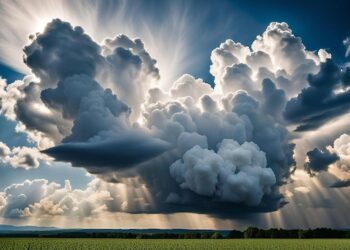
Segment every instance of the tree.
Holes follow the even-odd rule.
[[[237,230],[234,230],[230,231],[227,237],[230,238],[244,238],[244,236],[243,232]]]
[[[212,234],[211,239],[218,239],[222,238],[222,235],[218,232],[216,232]]]
[[[248,227],[244,232],[244,238],[254,238],[259,230],[258,228],[254,227]]]

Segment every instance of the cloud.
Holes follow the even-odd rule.
[[[322,152],[322,151],[316,148],[314,150],[307,152],[308,160],[308,161],[305,165],[305,169],[310,173],[318,172],[323,171],[327,171],[329,165],[337,161],[339,158],[335,153],[331,153],[327,151]]]
[[[77,74],[84,74],[91,77],[94,76],[98,62],[102,59],[100,46],[93,41],[88,35],[86,35],[81,27],[72,27],[68,22],[64,22],[59,19],[54,19],[45,29],[42,33],[30,36],[31,40],[31,44],[24,47],[24,52],[25,54],[24,61],[34,74],[41,79],[41,84],[47,86],[52,86],[58,81],[70,76]]]
[[[340,67],[328,58],[327,61],[321,64],[319,72],[314,75],[309,75],[308,79],[309,85],[308,87],[303,89],[297,96],[288,101],[284,114],[284,116],[288,121],[299,124],[296,130],[298,131],[302,131],[315,129],[321,126],[330,120],[347,112],[350,107],[350,93],[347,88],[347,84],[342,80],[345,79],[344,74],[347,71],[342,71]]]
[[[179,98],[183,97],[190,96],[196,101],[202,96],[206,94],[209,94],[213,92],[213,90],[210,85],[206,83],[201,79],[196,79],[192,76],[188,74],[185,74],[178,79],[174,82],[170,91],[171,92],[171,96],[175,98]]]
[[[269,79],[264,79],[262,83],[263,87],[262,89],[263,97],[262,109],[264,113],[268,114],[276,118],[277,119],[282,120],[282,119],[281,115],[285,107],[286,102],[286,98],[285,93],[282,89],[277,89],[274,83]]]
[[[5,204],[2,208],[1,212],[3,217],[8,218],[16,218],[28,216],[29,214],[28,206],[41,199],[44,195],[47,190],[51,190],[57,187],[54,183],[47,185],[47,181],[42,179],[32,181],[28,181],[28,180],[21,184],[13,184],[8,187],[4,190],[3,196],[5,200]]]
[[[61,111],[64,117],[73,121],[73,125],[71,129],[71,134],[63,139],[62,142],[79,141],[85,141],[99,135],[99,133],[111,131],[117,132],[126,128],[127,126],[127,121],[130,111],[128,106],[119,100],[116,95],[115,96],[109,88],[105,90],[96,82],[85,75],[75,75],[75,76],[67,78],[62,82],[59,82],[57,89],[47,89],[41,92],[42,99],[47,106]],[[85,124],[89,124],[89,128],[87,130]]]
[[[4,158],[11,154],[11,150],[10,149],[5,143],[1,142],[0,143],[0,157],[3,158]]]
[[[4,143],[0,141],[0,163],[2,163],[10,166],[16,168],[22,168],[27,169],[38,168],[40,164],[41,161],[47,161],[48,157],[40,153],[38,149],[33,147],[15,147],[11,149]]]
[[[336,188],[340,188],[349,186],[350,172],[350,136],[347,134],[343,134],[336,138],[332,144],[333,145],[328,145],[324,151],[322,151],[317,148],[307,153],[308,159],[305,164],[305,168],[309,173],[314,174],[321,171],[326,171],[332,175],[334,180],[330,187]]]
[[[215,86],[187,74],[170,84],[164,84],[155,59],[150,55],[141,39],[120,35],[102,40],[101,44],[96,42],[80,28],[57,19],[47,24],[45,30],[31,37],[30,44],[25,47],[25,61],[34,74],[12,84],[0,86],[1,104],[1,113],[18,122],[18,131],[25,131],[41,151],[57,160],[71,163],[73,167],[82,167],[99,178],[103,185],[119,185],[128,190],[108,189],[112,197],[127,193],[123,201],[114,205],[108,202],[98,208],[102,210],[105,204],[110,211],[123,211],[133,213],[140,213],[192,211],[220,215],[222,211],[237,213],[244,208],[244,212],[273,211],[283,206],[284,202],[280,187],[286,183],[295,169],[293,136],[288,129],[290,125],[316,127],[345,112],[347,93],[348,71],[335,64],[326,50],[308,51],[300,38],[295,36],[287,23],[272,23],[248,47],[229,39],[212,51],[210,72],[214,76]],[[329,156],[320,151],[310,152],[307,168],[316,170],[334,162],[331,155],[336,154],[330,150]],[[34,202],[39,210],[50,208],[61,213],[55,202],[39,200]],[[33,213],[33,207],[29,206],[29,212]]]
[[[335,176],[338,180],[337,180],[330,186],[336,188],[340,188],[349,186],[350,174],[350,150],[349,152],[350,144],[350,136],[347,134],[343,134],[334,140],[333,145],[328,146],[327,149],[331,152],[337,155],[339,158],[332,166],[329,170],[330,173]]]
[[[236,141],[230,140],[223,140],[216,152],[196,146],[187,151],[183,156],[183,159],[175,162],[170,166],[170,172],[173,178],[179,183],[181,188],[191,190],[198,194],[211,197],[218,200],[238,203],[242,202],[248,205],[255,206],[259,205],[264,194],[270,192],[272,186],[277,182],[273,172],[270,168],[266,168],[266,158],[264,153],[253,143],[246,143],[239,145]]]
[[[141,105],[145,100],[145,94],[150,87],[156,84],[160,77],[159,74],[159,70],[156,65],[156,62],[145,49],[143,42],[139,39],[131,39],[125,35],[119,35],[112,39],[105,39],[102,45],[102,52],[105,57],[105,62],[97,78],[104,82],[104,86],[110,88],[122,98],[120,99],[133,109],[132,110],[131,119],[137,119],[139,115]]]
[[[233,111],[242,116],[248,118],[253,127],[252,136],[252,141],[258,145],[262,151],[266,153],[269,168],[272,168],[276,176],[277,182],[280,183],[284,181],[284,178],[287,178],[293,170],[293,166],[295,162],[293,158],[293,150],[295,145],[289,142],[288,134],[288,130],[281,124],[271,116],[266,116],[261,110],[258,103],[251,97],[245,94],[238,94],[232,101]]]
[[[13,121],[17,121],[16,130],[20,132],[25,132],[31,141],[38,145],[39,148],[43,148],[51,146],[58,142],[67,134],[68,134],[71,127],[71,122],[64,119],[62,119],[62,115],[54,109],[49,109],[40,99],[41,90],[40,83],[32,76],[27,76],[21,81],[17,81],[6,86],[4,93],[1,99],[1,114],[5,115],[6,118]]]
[[[121,136],[111,136],[107,139],[101,140],[95,140],[87,142],[68,142],[43,151],[45,153],[60,161],[66,161],[71,163],[76,166],[92,167],[94,173],[99,167],[122,168],[133,166],[148,160],[170,149],[170,144],[158,139],[152,138],[140,133],[130,131],[129,133],[125,133]]]
[[[229,91],[236,91],[242,89],[254,94],[254,91],[261,90],[261,82],[267,78],[274,82],[278,88],[283,89],[288,98],[295,96],[299,91],[307,85],[307,80],[308,74],[317,72],[320,63],[331,56],[326,51],[322,49],[317,52],[307,51],[300,38],[295,36],[287,23],[271,22],[263,34],[258,36],[249,47],[245,46],[240,43],[228,39],[218,47],[212,51],[211,56],[212,64],[210,68],[210,72],[215,78],[216,88],[226,93]]]
[[[62,81],[58,82],[56,89],[49,88],[42,91],[40,96],[44,104],[51,109],[61,110],[64,118],[69,119],[73,119],[79,114],[80,104],[83,98],[86,98],[90,92],[95,91],[99,91],[103,88],[95,81],[86,75],[82,74],[80,75],[76,75],[66,78]]]
[[[43,152],[59,161],[69,162],[74,166],[81,166],[105,180],[126,185],[132,190],[143,184],[152,199],[149,206],[142,206],[134,200],[141,198],[134,193],[123,209],[130,212],[179,211],[186,209],[201,211],[202,203],[211,202],[206,211],[223,209],[224,204],[228,204],[233,210],[235,206],[249,206],[256,211],[270,211],[280,207],[282,195],[277,191],[293,170],[293,145],[289,141],[288,131],[281,116],[287,96],[279,80],[281,73],[289,81],[300,76],[291,71],[277,71],[273,51],[267,47],[269,35],[253,44],[252,49],[229,40],[213,51],[211,71],[215,77],[216,86],[212,87],[203,81],[187,74],[182,76],[167,88],[160,84],[159,75],[155,60],[149,55],[141,39],[131,39],[123,34],[111,39],[105,39],[101,45],[93,41],[82,29],[56,19],[49,23],[43,32],[31,37],[31,42],[25,49],[27,65],[32,69],[34,75],[4,88],[4,96],[14,104],[1,111],[10,119],[17,120],[20,127],[29,134]],[[191,171],[192,164],[185,161],[187,155],[191,155],[195,149],[202,152],[203,156],[218,158],[218,169],[209,168],[205,176],[211,180],[211,185],[194,185],[192,180],[200,180],[202,172]],[[300,50],[300,58],[316,67],[320,60],[316,54],[312,59],[307,58],[308,53],[299,40],[290,34]],[[268,29],[278,32],[277,40],[283,40],[286,32],[292,33],[286,25],[271,24]],[[225,147],[233,149],[237,148],[238,156],[233,158],[225,151]],[[271,77],[265,80],[258,76],[264,68]],[[191,178],[185,181],[181,180],[186,173],[192,173]],[[239,153],[246,163],[239,163]],[[182,169],[176,175],[173,169]],[[67,49],[75,51],[68,55]],[[74,55],[74,61],[69,60]]]
[[[69,23],[56,19],[46,25],[45,31],[31,36],[31,43],[24,48],[25,56],[25,62],[31,69],[35,76],[28,76],[22,80],[6,86],[2,86],[1,99],[1,113],[10,119],[18,121],[18,130],[27,132],[30,139],[37,143],[40,148],[46,148],[57,144],[70,134],[71,130],[82,122],[92,122],[97,119],[86,120],[87,116],[83,109],[94,109],[91,105],[98,104],[101,109],[94,112],[104,112],[100,115],[106,125],[114,121],[117,115],[117,108],[130,113],[128,119],[136,119],[150,83],[160,78],[156,66],[156,61],[152,59],[139,39],[132,40],[125,36],[118,36],[114,39],[106,39],[102,45],[95,43],[84,31],[81,27],[73,27]],[[122,102],[116,98],[115,93],[122,97]],[[94,126],[95,130],[104,129]],[[77,117],[78,110],[82,116]]]
[[[97,181],[91,181],[85,189],[72,189],[71,186],[70,181],[66,180],[64,187],[54,182],[49,182],[44,179],[35,179],[33,180],[27,180],[19,184],[13,184],[5,188],[0,197],[0,213],[5,218],[21,218],[56,216],[65,216],[80,217],[82,218],[94,215],[107,210],[107,202],[113,200],[113,198],[108,190],[101,190]]]
[[[343,134],[333,142],[333,147],[331,146],[329,147],[330,151],[338,155],[339,159],[339,160],[336,164],[338,167],[339,168],[345,171],[350,171],[350,136],[347,134]]]

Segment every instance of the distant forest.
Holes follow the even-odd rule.
[[[81,230],[69,231],[62,230],[44,231],[16,231],[0,232],[0,237],[43,237],[66,238],[114,238],[159,239],[236,239],[245,238],[249,239],[254,238],[277,238],[296,239],[325,238],[350,238],[350,230],[337,230],[325,228],[320,228],[304,230],[300,229],[291,230],[281,229],[270,229],[266,230],[253,227],[249,227],[243,231],[234,230],[223,233],[223,231],[205,231],[171,232],[164,232],[150,233],[144,232],[140,233],[130,232],[115,232],[106,230],[102,231]]]

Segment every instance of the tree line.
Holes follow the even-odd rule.
[[[350,230],[338,230],[326,228],[306,229],[308,230],[298,229],[289,230],[273,228],[264,230],[254,227],[249,227],[243,231],[233,230],[225,232],[223,231],[204,231],[173,233],[175,232],[145,233],[123,232],[102,231],[104,232],[82,231],[47,231],[5,232],[1,232],[0,237],[45,237],[68,238],[112,238],[145,239],[236,239],[273,238],[301,239],[314,238],[350,238]]]
[[[298,229],[291,230],[281,229],[269,229],[265,230],[254,227],[248,227],[243,233],[243,238],[292,238],[297,239],[297,238],[301,239],[312,238],[350,238],[350,230],[338,230],[326,228],[306,229],[308,230]]]

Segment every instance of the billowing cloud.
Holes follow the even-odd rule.
[[[339,158],[333,165],[333,169],[332,167],[329,172],[336,176],[339,180],[335,182],[332,186],[333,187],[346,187],[350,185],[350,136],[347,134],[342,134],[341,136],[336,139],[335,140],[333,144],[327,147],[329,151],[337,155]]]
[[[171,93],[172,97],[177,98],[179,98],[189,96],[193,98],[195,102],[196,101],[202,96],[206,94],[209,94],[213,92],[213,90],[210,85],[206,83],[201,79],[196,79],[192,76],[188,74],[185,74],[177,80],[174,83],[171,89]]]
[[[120,96],[121,100],[131,107],[132,111],[131,118],[136,119],[138,118],[141,106],[145,99],[145,93],[149,88],[157,83],[160,77],[156,62],[145,49],[143,42],[139,39],[135,39],[133,40],[124,35],[119,35],[112,39],[105,39],[102,45],[102,52],[106,59],[103,68],[99,74],[98,78],[102,78],[105,86],[111,89]]]
[[[52,192],[46,191],[39,197],[19,205],[4,205],[4,215],[25,216],[41,212],[56,215],[65,213],[79,204],[85,203],[90,214],[97,210],[120,211],[136,213],[191,211],[219,214],[223,211],[233,214],[245,208],[244,212],[276,210],[284,204],[280,186],[286,183],[295,169],[294,146],[289,125],[299,125],[299,131],[317,127],[346,112],[348,107],[348,70],[334,63],[326,50],[308,51],[300,38],[295,36],[287,23],[272,23],[249,47],[229,39],[212,51],[210,73],[214,76],[215,86],[211,85],[188,74],[183,75],[171,85],[163,83],[156,61],[148,52],[142,40],[122,35],[104,39],[100,45],[80,28],[56,19],[46,25],[45,30],[30,37],[30,44],[24,48],[25,62],[32,71],[32,75],[8,85],[0,84],[1,111],[7,118],[17,121],[17,130],[25,132],[41,151],[57,160],[71,163],[73,167],[82,167],[99,178],[94,185],[108,188],[108,194],[95,187],[91,192],[71,190],[69,183],[64,188],[56,185]],[[308,153],[309,161],[306,167],[309,171],[326,170],[328,165],[338,163],[343,157],[334,150],[322,152],[317,149]],[[93,196],[92,192],[96,192],[96,199],[101,198],[101,202],[81,201],[82,197],[75,197],[76,193]],[[123,192],[128,194],[122,202],[110,202],[121,196]],[[47,189],[51,184],[39,180],[41,189]],[[11,193],[5,190],[5,199],[7,204]],[[4,154],[11,154],[12,150],[4,148]],[[72,200],[66,205],[66,194]],[[27,186],[35,185],[28,181]],[[12,211],[15,206],[18,213]]]
[[[263,96],[263,100],[262,104],[263,112],[272,116],[281,121],[283,121],[282,116],[281,114],[285,107],[286,102],[286,98],[285,93],[282,89],[277,89],[274,83],[269,79],[264,79],[262,83],[263,88],[262,89]]]
[[[170,172],[173,178],[179,183],[181,188],[191,190],[198,194],[211,197],[223,201],[235,202],[237,203],[242,202],[248,205],[259,205],[264,194],[270,192],[272,186],[277,182],[273,172],[270,168],[266,168],[266,158],[264,153],[253,143],[246,142],[240,146],[236,141],[230,140],[223,140],[216,152],[197,146],[193,147],[184,154],[182,159],[175,162],[170,166]]]
[[[103,58],[100,54],[100,47],[87,35],[86,35],[81,27],[72,27],[68,22],[63,22],[59,19],[55,19],[46,27],[44,32],[29,36],[32,40],[31,45],[25,46],[24,51],[25,54],[24,61],[36,76],[41,79],[41,84],[45,86],[54,86],[58,81],[70,76],[77,74],[84,74],[93,77],[96,71],[97,63]]]
[[[293,144],[289,143],[288,132],[280,116],[286,101],[286,94],[277,80],[273,51],[263,46],[268,35],[251,49],[230,41],[213,51],[211,71],[215,77],[216,86],[213,88],[202,80],[189,75],[181,76],[168,90],[159,84],[159,73],[155,61],[146,50],[142,41],[121,35],[103,41],[102,45],[97,44],[79,27],[73,27],[68,23],[56,19],[49,23],[43,32],[31,37],[31,43],[25,47],[25,61],[35,75],[2,88],[4,99],[11,101],[12,105],[2,107],[2,113],[10,119],[17,120],[19,129],[25,130],[42,151],[60,161],[70,162],[74,166],[81,166],[105,180],[131,185],[131,189],[143,184],[147,187],[153,201],[151,207],[140,207],[131,199],[125,207],[132,212],[169,211],[182,211],[175,207],[185,203],[191,209],[200,210],[201,204],[208,201],[212,203],[206,211],[213,207],[220,210],[221,204],[241,204],[259,209],[260,204],[265,203],[265,210],[276,209],[280,203],[278,188],[289,176],[293,169]],[[212,180],[212,185],[193,185],[194,180],[201,180],[201,171],[192,171],[193,164],[186,161],[186,157],[197,150],[218,160],[218,168],[210,168],[205,176]],[[321,59],[316,55],[309,60],[304,47],[300,44],[300,57],[316,66]],[[261,68],[267,68],[272,77],[264,81],[257,76]],[[291,34],[287,25],[270,24],[269,29],[284,29]],[[292,79],[293,72],[290,67],[285,75]],[[236,148],[237,156],[230,156],[229,151]],[[186,180],[182,180],[187,173],[192,173]],[[279,39],[285,39],[282,30]],[[211,188],[204,193],[202,187]],[[221,57],[227,54],[230,59]]]
[[[342,135],[334,141],[333,147],[329,147],[330,150],[339,156],[339,160],[336,164],[339,168],[345,171],[350,171],[350,137],[348,134],[344,134]]]
[[[96,117],[88,121],[84,108],[92,112],[102,112],[101,116],[106,126],[123,111],[133,119],[139,111],[142,101],[149,86],[147,82],[153,82],[159,78],[158,72],[155,66],[156,61],[150,57],[139,38],[134,41],[124,36],[118,36],[113,40],[107,39],[101,46],[96,43],[79,27],[72,27],[69,23],[56,19],[49,23],[43,32],[30,37],[32,42],[24,48],[25,62],[31,69],[35,77],[29,76],[23,80],[3,87],[1,112],[10,119],[19,121],[18,129],[27,132],[30,138],[36,142],[40,148],[46,148],[55,145],[70,134],[71,130],[79,130],[74,128],[83,122],[94,122]],[[115,93],[127,102],[125,103],[116,98]],[[108,129],[92,126],[92,129]],[[96,82],[103,79],[102,83]],[[78,113],[83,115],[78,117]],[[134,97],[130,96],[134,93]]]
[[[346,75],[347,69],[344,71],[336,64],[332,60],[328,59],[327,61],[321,64],[319,72],[314,75],[309,75],[308,80],[309,86],[301,91],[298,96],[288,101],[284,115],[287,120],[293,122],[301,124],[297,129],[299,131],[315,129],[332,119],[347,112],[350,107],[350,93],[347,88]]]
[[[230,39],[221,44],[219,48],[214,49],[211,55],[212,65],[210,71],[215,78],[216,88],[220,89],[225,93],[242,89],[250,92],[258,90],[261,90],[261,82],[266,78],[270,79],[276,84],[278,88],[284,89],[287,97],[291,98],[307,85],[307,80],[308,74],[317,72],[319,64],[331,56],[325,50],[321,49],[317,53],[307,50],[299,37],[296,37],[292,32],[287,23],[281,23],[273,22],[267,28],[265,32],[257,37],[250,47],[245,46]]]
[[[99,187],[98,181],[93,181],[84,189],[72,189],[70,181],[66,180],[64,187],[54,182],[49,182],[44,179],[35,179],[33,180],[26,180],[25,182],[18,184],[13,184],[4,189],[4,191],[0,197],[0,212],[3,217],[8,218],[22,218],[38,216],[68,216],[66,215],[82,217],[91,216],[97,213],[107,210],[106,202],[113,200],[109,191],[107,190],[101,190]]]

